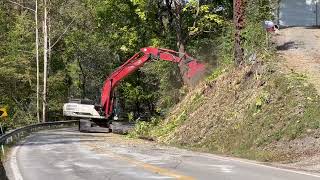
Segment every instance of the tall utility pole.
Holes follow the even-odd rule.
[[[47,86],[47,70],[48,50],[48,40],[47,23],[47,0],[44,0],[44,17],[43,26],[44,44],[44,64],[43,81],[43,117],[42,121],[45,122],[46,122],[46,108],[47,104],[46,100]]]
[[[38,21],[38,4],[37,0],[35,0],[35,13],[34,11],[35,17],[36,39],[36,61],[37,77],[37,85],[36,89],[37,93],[36,97],[37,105],[37,118],[39,124],[40,122],[40,113],[39,96],[40,91],[39,74],[40,74],[39,71],[39,38]]]
[[[245,26],[245,16],[246,0],[233,0],[234,14],[235,34],[235,52],[234,50],[235,61],[236,65],[240,66],[240,65],[244,64],[244,50],[242,46],[243,44],[243,37],[241,36],[241,32],[242,30]]]

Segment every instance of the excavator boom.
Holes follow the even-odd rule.
[[[141,67],[147,62],[152,59],[159,59],[176,63],[180,63],[185,62],[187,66],[187,71],[182,73],[185,79],[190,79],[205,71],[205,66],[185,53],[180,53],[172,50],[159,48],[149,47],[145,47],[147,48],[143,48],[122,65],[113,72],[106,80],[103,87],[101,97],[101,105],[105,113],[106,118],[110,117],[113,111],[113,99],[112,97],[114,89],[120,81]]]

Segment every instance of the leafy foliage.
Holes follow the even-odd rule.
[[[211,69],[232,60],[232,26],[230,22],[232,15],[232,1],[228,0],[215,1],[211,0],[200,1],[194,0],[87,0],[58,0],[49,2],[50,56],[49,61],[48,90],[49,120],[60,120],[62,104],[70,98],[88,98],[99,102],[101,88],[106,76],[142,47],[147,46],[163,47],[183,51],[187,51],[195,57],[207,63]],[[8,105],[10,109],[10,120],[16,121],[16,117],[22,117],[16,113],[27,114],[25,122],[30,123],[34,122],[36,89],[35,52],[35,25],[33,13],[21,7],[8,2],[0,2],[0,61],[1,65],[0,70],[0,105]],[[178,66],[169,62],[153,61],[124,80],[117,89],[117,94],[125,113],[133,113],[133,120],[144,115],[147,119],[153,116],[163,115],[185,95],[187,90],[183,85]],[[252,11],[255,18],[252,28],[263,18],[268,16],[259,16],[255,17],[255,13],[260,13],[269,8],[264,0],[260,0],[258,5],[263,5],[260,9]],[[247,41],[250,47],[260,43],[253,40],[262,38],[253,37]],[[30,8],[34,8],[34,1],[21,4]],[[42,16],[42,2],[39,2],[39,20]],[[249,37],[253,30],[249,29],[247,33]],[[217,57],[223,57],[218,62]],[[41,40],[40,46],[44,45]]]
[[[0,29],[1,33],[0,37],[1,41],[0,50],[0,65],[0,106],[6,105],[10,111],[10,117],[8,121],[8,126],[15,127],[19,124],[27,124],[35,121],[34,117],[35,93],[34,95],[35,81],[34,56],[33,30],[32,27],[33,23],[27,11],[22,11],[18,14],[12,15],[10,19],[7,15],[12,9],[6,9],[4,4],[0,2]]]

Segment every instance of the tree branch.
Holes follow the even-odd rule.
[[[74,22],[75,18],[73,18],[73,19],[68,25],[65,29],[64,31],[59,37],[53,44],[53,45],[49,47],[50,49],[54,47],[62,38],[66,33],[73,22]]]
[[[21,52],[30,54],[34,54],[34,52],[30,51],[21,50],[17,49],[18,52]]]
[[[200,8],[200,3],[198,0],[197,5],[197,9],[196,14],[194,19],[195,19],[193,23],[193,27],[197,26],[196,25],[196,22],[199,14]]]
[[[22,5],[16,2],[10,0],[6,0],[9,2],[19,6],[25,9],[27,9],[35,13],[36,11],[33,9]]]

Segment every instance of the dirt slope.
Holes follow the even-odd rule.
[[[209,152],[219,153],[246,158],[279,163],[294,168],[320,172],[320,98],[318,93],[320,89],[318,50],[316,35],[318,31],[314,29],[306,29],[307,33],[301,28],[294,28],[281,31],[278,37],[278,51],[280,55],[271,60],[257,60],[253,64],[240,68],[228,68],[224,71],[219,69],[217,74],[222,74],[215,78],[211,78],[192,91],[174,108],[164,121],[140,124],[134,133],[141,137],[155,140],[162,143]],[[292,35],[296,32],[300,32],[300,35]]]
[[[303,158],[319,157],[320,153],[320,98],[313,86],[309,84],[304,75],[294,72],[286,72],[279,65],[268,62],[258,62],[242,68],[228,70],[217,78],[204,83],[186,96],[184,100],[175,107],[165,121],[151,125],[141,126],[137,133],[146,138],[152,138],[162,143],[209,152],[227,154],[240,157],[265,161],[286,163],[301,162]],[[309,170],[320,171],[317,161],[308,161],[309,167],[303,165]],[[299,167],[299,164],[290,164],[294,167]]]

